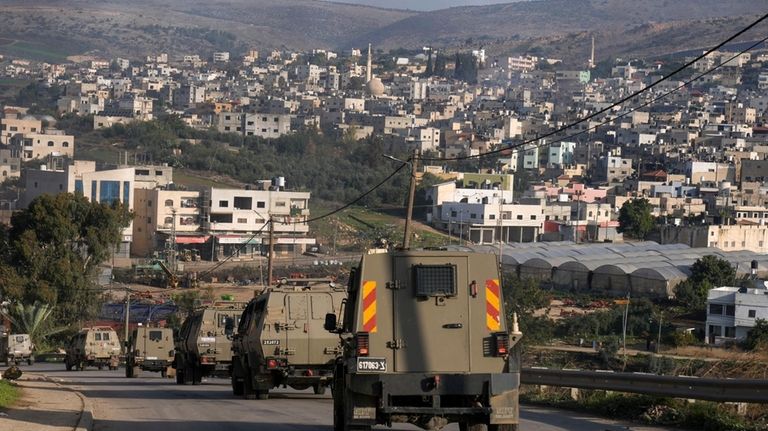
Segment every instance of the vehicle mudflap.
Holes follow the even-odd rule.
[[[511,389],[498,394],[491,394],[489,398],[489,402],[491,409],[489,420],[490,424],[494,425],[499,424],[515,424],[519,423],[519,390],[515,389]]]

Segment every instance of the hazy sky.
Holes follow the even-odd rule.
[[[441,9],[456,6],[482,5],[513,2],[509,0],[419,0],[415,1],[403,0],[336,0],[340,2],[368,5],[387,8],[406,9],[417,10],[421,11]]]

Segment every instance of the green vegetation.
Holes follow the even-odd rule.
[[[40,61],[59,63],[66,62],[66,56],[74,53],[70,52],[53,49],[51,46],[40,43],[24,41],[20,40],[10,44],[0,45],[0,53],[16,57]]]
[[[100,305],[102,297],[98,292],[94,279],[100,264],[108,259],[115,247],[122,240],[122,230],[129,224],[131,215],[117,202],[114,207],[103,203],[92,203],[82,196],[63,193],[55,196],[42,195],[31,202],[28,208],[13,215],[11,229],[0,224],[0,292],[4,299],[23,304],[33,304],[38,301],[53,306],[51,323],[60,326],[70,326],[94,316]]]
[[[620,225],[618,231],[632,238],[641,240],[645,239],[648,234],[654,227],[654,219],[651,213],[653,207],[647,199],[634,199],[626,202],[621,208],[619,215],[619,221]]]
[[[312,198],[335,202],[348,202],[358,197],[391,174],[398,166],[382,157],[384,151],[383,142],[376,138],[358,141],[347,138],[335,139],[314,129],[307,129],[275,139],[265,139],[191,129],[178,118],[171,116],[159,120],[115,126],[102,132],[102,138],[122,143],[127,150],[139,150],[156,162],[165,162],[177,168],[186,168],[194,171],[229,176],[242,183],[251,184],[259,180],[282,176],[287,178],[292,189],[312,191]],[[409,177],[406,169],[402,169],[398,175],[361,201],[361,205],[377,206],[388,205],[402,206],[405,202]],[[190,143],[189,139],[197,139],[197,143]]]
[[[535,344],[549,341],[553,335],[554,324],[545,316],[534,316],[534,312],[549,305],[550,298],[548,294],[540,288],[539,283],[531,279],[521,279],[509,273],[504,275],[503,284],[504,304],[508,315],[507,319],[511,326],[513,313],[517,314],[520,330],[524,334],[523,341],[528,344]]]
[[[755,419],[738,416],[733,407],[722,403],[704,402],[689,403],[685,400],[651,397],[651,396],[614,393],[603,391],[581,391],[579,400],[573,400],[565,389],[544,393],[535,393],[529,392],[521,394],[521,402],[571,409],[581,412],[587,412],[610,418],[638,421],[651,425],[670,426],[686,428],[701,431],[763,431],[768,429],[764,418]]]
[[[755,322],[755,326],[749,331],[744,342],[744,347],[749,350],[763,350],[768,349],[768,322],[764,319],[757,319]]]
[[[19,388],[14,385],[6,380],[0,380],[0,408],[6,408],[12,406],[20,396],[20,392]]]
[[[712,288],[724,286],[733,286],[736,282],[736,269],[727,261],[714,255],[707,255],[698,260],[691,266],[691,276],[686,280],[678,285],[675,290],[677,301],[686,307],[691,311],[701,311],[705,309],[706,305],[707,294]]]
[[[19,303],[12,304],[6,312],[0,312],[1,315],[11,321],[15,333],[28,333],[38,351],[44,351],[48,350],[44,340],[48,337],[60,333],[67,329],[66,327],[54,327],[49,320],[54,309],[48,305],[37,302],[31,305],[26,305]]]

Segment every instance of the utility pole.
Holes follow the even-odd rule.
[[[270,213],[269,218],[269,236],[268,259],[268,269],[267,273],[268,279],[266,286],[268,286],[271,284],[273,275],[273,264],[274,242],[274,220]]]
[[[124,331],[125,335],[124,341],[125,349],[125,353],[128,354],[128,345],[127,343],[129,339],[129,324],[130,302],[130,292],[126,286],[126,297],[125,320],[125,327]]]
[[[625,309],[623,319],[623,337],[622,335],[624,365],[623,369],[627,368],[626,367],[627,360],[626,341],[626,335],[628,323],[628,312],[630,301],[630,292],[627,293]]]
[[[419,150],[414,148],[411,161],[411,176],[407,210],[404,234],[403,248],[407,250],[410,246],[412,216],[415,196],[416,182],[416,176],[419,154]]]
[[[659,320],[658,325],[659,323],[658,335],[656,349],[656,351],[657,355],[660,351],[660,349],[661,343],[660,345],[662,327],[663,317],[663,312],[660,311],[659,316]]]

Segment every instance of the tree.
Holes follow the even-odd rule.
[[[768,348],[768,320],[762,319],[757,319],[755,322],[755,326],[749,331],[744,342],[744,347],[749,350],[760,350]]]
[[[11,322],[13,329],[13,333],[24,333],[29,335],[33,343],[37,346],[41,346],[46,338],[64,331],[68,328],[64,326],[53,326],[49,320],[49,318],[54,310],[51,306],[39,302],[35,302],[31,305],[25,305],[21,303],[12,304],[7,310],[0,310],[0,314]]]
[[[512,326],[513,314],[517,314],[518,322],[525,342],[532,343],[547,342],[552,336],[554,328],[552,323],[547,317],[534,315],[535,311],[548,306],[550,299],[546,292],[540,288],[539,283],[532,279],[520,279],[515,275],[507,274],[504,278],[503,289],[504,303],[507,314],[507,320],[510,330]]]
[[[728,261],[713,255],[708,255],[696,260],[691,269],[691,276],[685,281],[679,284],[675,290],[677,300],[691,310],[696,311],[704,310],[706,305],[706,301],[709,290],[715,287],[730,286],[734,285],[736,281],[736,270]]]
[[[627,201],[620,209],[619,220],[620,225],[618,231],[636,239],[645,239],[648,234],[654,227],[654,219],[651,213],[652,208],[648,199],[635,199]]]
[[[95,316],[102,298],[97,292],[94,279],[99,265],[108,259],[122,238],[122,230],[130,224],[130,213],[120,204],[92,203],[82,196],[64,193],[57,195],[42,195],[31,202],[28,208],[13,215],[11,229],[7,231],[8,251],[0,255],[0,292],[4,298],[30,304],[38,301],[54,307],[53,315],[57,324],[67,325]]]

